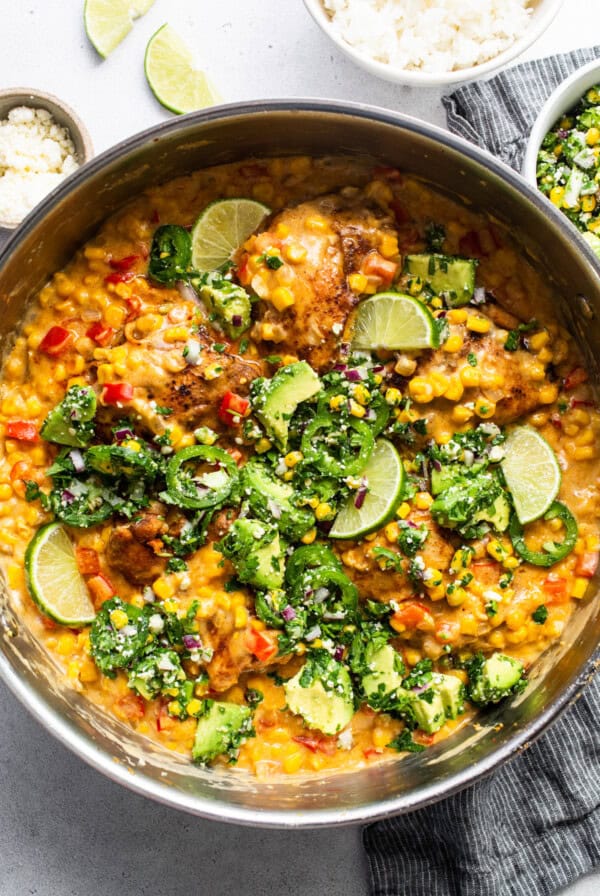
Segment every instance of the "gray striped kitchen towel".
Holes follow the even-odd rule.
[[[371,896],[548,896],[600,865],[600,676],[596,676],[579,699],[548,732],[523,753],[477,785],[431,807],[372,825],[364,829]],[[578,67],[600,56],[599,47],[521,64],[485,82],[470,84],[443,98],[450,130],[485,148],[516,168],[521,165],[526,139],[539,108],[554,87]]]

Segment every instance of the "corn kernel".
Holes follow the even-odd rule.
[[[347,400],[345,395],[335,395],[330,399],[329,404],[330,409],[336,411],[345,405]]]
[[[375,727],[372,732],[372,738],[373,744],[376,748],[380,748],[384,747],[389,743],[391,738],[390,733],[386,728]]]
[[[462,397],[464,393],[464,388],[461,380],[459,376],[452,376],[449,385],[444,394],[444,398],[450,401],[459,401]]]
[[[115,372],[113,364],[100,364],[97,369],[97,377],[99,385],[104,385],[105,383],[113,381],[115,377]]]
[[[325,232],[329,230],[329,225],[325,218],[319,215],[315,215],[308,217],[305,221],[305,226],[310,230],[314,232]]]
[[[279,311],[283,311],[295,303],[294,295],[288,287],[281,286],[275,288],[270,294],[269,299],[274,306]]]
[[[565,192],[565,187],[556,186],[551,189],[549,196],[550,200],[555,206],[560,208],[562,204]]]
[[[454,353],[458,352],[462,349],[464,342],[463,337],[459,333],[455,333],[450,335],[443,345],[443,350],[448,353]]]
[[[242,629],[246,627],[248,622],[248,612],[245,606],[239,606],[235,608],[234,620],[234,624],[236,629]]]
[[[315,510],[315,516],[317,520],[321,521],[331,519],[335,513],[334,509],[332,507],[328,502],[322,502],[318,504]]]
[[[127,613],[123,610],[119,609],[114,609],[110,614],[110,620],[113,626],[118,630],[122,629],[124,627],[128,624],[128,617]]]
[[[460,368],[459,375],[462,383],[465,388],[475,388],[479,386],[481,377],[480,372],[477,368],[468,365]]]
[[[559,391],[557,385],[553,383],[549,383],[541,388],[538,395],[539,401],[543,404],[553,404],[557,400]]]
[[[293,774],[299,771],[303,765],[304,759],[303,753],[297,750],[284,758],[282,763],[283,771],[287,774]]]
[[[586,141],[587,145],[591,146],[595,146],[600,140],[600,130],[596,127],[590,127],[586,135]]]
[[[352,389],[353,399],[361,405],[367,405],[370,400],[371,396],[369,392],[364,385],[360,384],[356,384]]]
[[[477,620],[473,617],[466,616],[460,620],[460,629],[462,634],[471,635],[476,635],[478,630],[478,624]]]
[[[284,459],[285,464],[288,468],[292,468],[302,461],[304,456],[301,451],[292,451],[287,454]]]
[[[578,446],[572,450],[572,457],[576,460],[592,460],[595,456],[595,445],[587,445],[585,446]]]
[[[488,319],[473,315],[469,315],[467,319],[466,325],[469,330],[480,334],[484,334],[488,333],[491,327],[491,323]]]
[[[594,552],[600,550],[600,540],[597,535],[591,535],[586,537],[585,544],[586,542],[586,550],[590,552]]]
[[[201,711],[203,704],[199,699],[194,698],[188,702],[186,709],[189,715],[194,715]]]
[[[11,486],[7,483],[2,483],[4,484],[0,484],[0,501],[6,501],[10,499],[13,494],[13,490]]]
[[[167,328],[162,335],[165,342],[170,343],[181,342],[185,342],[189,339],[190,333],[187,327],[181,326]]]
[[[532,351],[538,352],[547,345],[550,337],[548,331],[543,330],[533,334],[533,335],[529,337],[529,345]]]
[[[393,406],[398,404],[402,400],[402,395],[399,389],[392,387],[385,392],[385,399],[388,404]]]
[[[507,555],[507,551],[499,540],[494,540],[489,542],[486,549],[488,554],[495,560],[502,562]]]
[[[480,397],[475,403],[475,407],[474,409],[477,416],[483,419],[488,419],[494,415],[496,408],[496,403]]]
[[[423,288],[423,281],[418,276],[410,280],[409,284],[408,289],[409,294],[413,296],[420,294]]]
[[[307,250],[302,246],[297,244],[285,245],[283,251],[286,260],[294,264],[301,262],[306,258]]]
[[[503,566],[507,569],[512,570],[516,568],[519,564],[519,559],[513,556],[508,556],[503,562]]]
[[[104,313],[104,320],[107,326],[117,329],[121,327],[124,324],[127,313],[123,308],[116,304],[111,303]]]
[[[168,703],[167,707],[169,714],[176,716],[180,716],[182,713],[182,708],[181,703],[177,700],[173,700]]]
[[[400,375],[400,376],[407,377],[412,375],[416,369],[417,363],[415,359],[404,355],[401,355],[398,359],[394,367],[394,371]]]
[[[585,578],[577,577],[574,581],[570,594],[570,596],[574,598],[579,599],[583,598],[586,592],[589,580]]]
[[[420,492],[416,494],[414,499],[414,503],[417,509],[423,510],[427,510],[432,505],[433,501],[432,495],[427,492]]]
[[[363,273],[353,273],[348,276],[348,284],[351,290],[356,293],[359,294],[365,293],[368,285],[368,278]]]
[[[450,380],[446,375],[438,371],[432,371],[429,375],[429,380],[433,389],[434,397],[440,397],[445,394],[450,385]]]
[[[90,658],[85,658],[81,664],[79,672],[79,678],[82,682],[87,683],[97,680],[98,676],[98,670],[94,662]]]
[[[389,234],[384,234],[381,238],[379,245],[379,252],[387,259],[397,256],[399,253],[399,248],[396,236]]]
[[[410,505],[406,502],[402,502],[396,511],[396,515],[401,519],[406,519],[409,515],[411,510]]]
[[[467,593],[465,589],[461,587],[457,587],[451,592],[446,594],[446,600],[449,605],[453,607],[457,607],[463,604],[467,597]]]
[[[391,522],[385,526],[384,532],[386,538],[389,543],[394,544],[398,541],[399,529],[397,523]]]
[[[473,411],[469,408],[463,405],[456,405],[452,410],[451,415],[454,422],[461,424],[468,422],[473,416]]]
[[[161,577],[156,579],[152,586],[154,593],[162,600],[167,600],[175,595],[175,586],[172,580],[165,577]]]
[[[268,451],[269,451],[273,444],[268,439],[263,437],[256,442],[255,447],[255,451],[259,454],[263,454]]]
[[[449,323],[454,324],[461,324],[466,322],[468,317],[468,312],[463,308],[457,308],[455,309],[450,309],[447,313],[447,319]]]
[[[210,364],[202,370],[202,375],[205,380],[211,381],[221,376],[223,372],[223,367],[220,363],[217,362]]]
[[[315,527],[313,527],[303,536],[301,540],[303,544],[311,544],[316,540],[317,531]]]
[[[409,382],[409,392],[412,398],[418,403],[428,403],[432,401],[434,397],[434,390],[432,385],[423,377],[418,376],[412,378]]]
[[[365,407],[360,404],[353,399],[350,399],[349,404],[349,411],[351,415],[357,418],[362,418],[366,415],[366,411]]]
[[[69,632],[66,632],[59,637],[56,648],[57,652],[62,656],[67,656],[72,653],[75,648],[76,640],[75,635]]]

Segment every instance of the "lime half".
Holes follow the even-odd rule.
[[[339,512],[329,534],[331,538],[353,539],[378,529],[387,523],[393,516],[402,496],[405,475],[402,461],[397,451],[391,443],[384,439],[378,439],[370,458],[362,473],[367,489],[361,504],[361,489],[350,496]]]
[[[434,318],[428,309],[418,299],[399,293],[387,292],[377,294],[361,302],[357,309],[352,340],[352,348],[367,350],[381,349],[396,350],[414,350],[438,347],[438,338]]]
[[[131,30],[133,24],[133,20],[142,16],[153,6],[154,0],[86,0],[84,8],[84,25],[89,40],[100,55],[105,58],[112,52]]]
[[[28,588],[33,599],[43,613],[56,622],[71,627],[78,627],[91,623],[96,615],[86,584],[78,569],[73,545],[63,527],[57,523],[50,523],[39,530],[30,543],[25,553],[25,569]]]
[[[246,198],[231,198],[216,201],[207,206],[197,220],[192,231],[192,266],[199,271],[211,271],[217,269],[230,260],[234,253],[259,226],[270,213],[270,209],[262,203]]]
[[[561,482],[561,471],[554,451],[538,431],[528,426],[519,426],[510,432],[504,445],[505,456],[501,463],[502,472],[512,497],[518,520],[523,525],[539,518],[546,512],[557,496]]]
[[[220,101],[220,97],[205,74],[194,67],[194,61],[191,52],[177,34],[169,25],[165,23],[151,38],[146,49],[144,66],[147,81],[157,100],[166,108],[173,112],[181,114],[208,107]]]

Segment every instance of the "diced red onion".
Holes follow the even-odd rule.
[[[343,372],[347,370],[347,365],[342,363],[336,363],[333,368],[333,370],[339,372]]]
[[[435,459],[431,461],[434,468],[437,472],[440,472],[442,468],[440,461]]]
[[[81,473],[85,468],[85,463],[84,458],[80,450],[74,449],[69,452],[69,457],[71,461],[76,472]]]
[[[368,490],[367,486],[363,484],[358,488],[354,502],[355,509],[359,509],[363,506]]]
[[[242,326],[243,320],[242,315],[236,314],[232,315],[232,319],[231,320],[232,324],[234,327],[238,327]]]
[[[292,606],[288,605],[282,610],[281,615],[285,621],[289,621],[293,620],[296,616],[296,612]]]
[[[417,685],[411,688],[411,692],[416,694],[420,694],[425,692],[425,691],[429,689],[430,685],[430,683],[429,683],[421,685]]]
[[[343,657],[344,653],[344,649],[343,646],[339,645],[334,649],[333,656],[335,660],[340,661]]]
[[[484,304],[486,301],[486,295],[484,287],[476,287],[471,302],[476,305]]]
[[[349,381],[354,382],[360,382],[363,378],[361,371],[355,368],[351,368],[346,370],[344,375]]]
[[[369,408],[365,416],[365,419],[371,421],[375,419],[376,419],[376,412],[371,408]]]
[[[350,344],[348,343],[341,343],[340,348],[340,354],[344,356],[348,356],[350,353]]]
[[[75,495],[67,489],[64,489],[61,495],[61,503],[68,505],[72,504],[75,499]]]
[[[202,647],[202,643],[199,639],[194,636],[190,634],[185,634],[182,639],[184,647],[189,650],[195,649],[199,649]]]
[[[116,440],[120,442],[134,437],[132,430],[128,428],[124,428],[115,431],[115,436]]]
[[[380,372],[384,371],[385,368],[384,365],[376,365],[378,366],[373,366],[372,371],[375,373],[380,373]]]
[[[315,640],[320,637],[321,633],[321,629],[319,625],[315,625],[312,629],[309,630],[305,636],[305,641],[310,642]]]
[[[418,528],[416,524],[410,520],[406,520],[407,525],[410,527],[415,529]]]

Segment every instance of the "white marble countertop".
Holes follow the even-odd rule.
[[[83,764],[40,728],[0,683],[0,857],[0,896],[101,896],[163,894],[189,896],[210,881],[211,896],[282,894],[286,896],[365,896],[367,889],[358,827],[317,832],[256,831],[202,821],[152,803],[121,789]],[[323,37],[299,0],[159,0],[108,60],[102,62],[86,39],[82,23],[83,0],[0,0],[0,87],[33,87],[54,93],[76,109],[88,127],[97,153],[133,133],[170,117],[156,102],[144,81],[143,60],[146,41],[159,26],[168,20],[195,50],[199,65],[209,72],[226,101],[296,96],[347,99],[384,106],[444,126],[441,89],[418,90],[387,84],[356,68]],[[600,3],[589,0],[567,0],[554,23],[524,58],[600,43]],[[572,896],[592,896],[600,891],[600,874],[581,881],[567,891]]]

